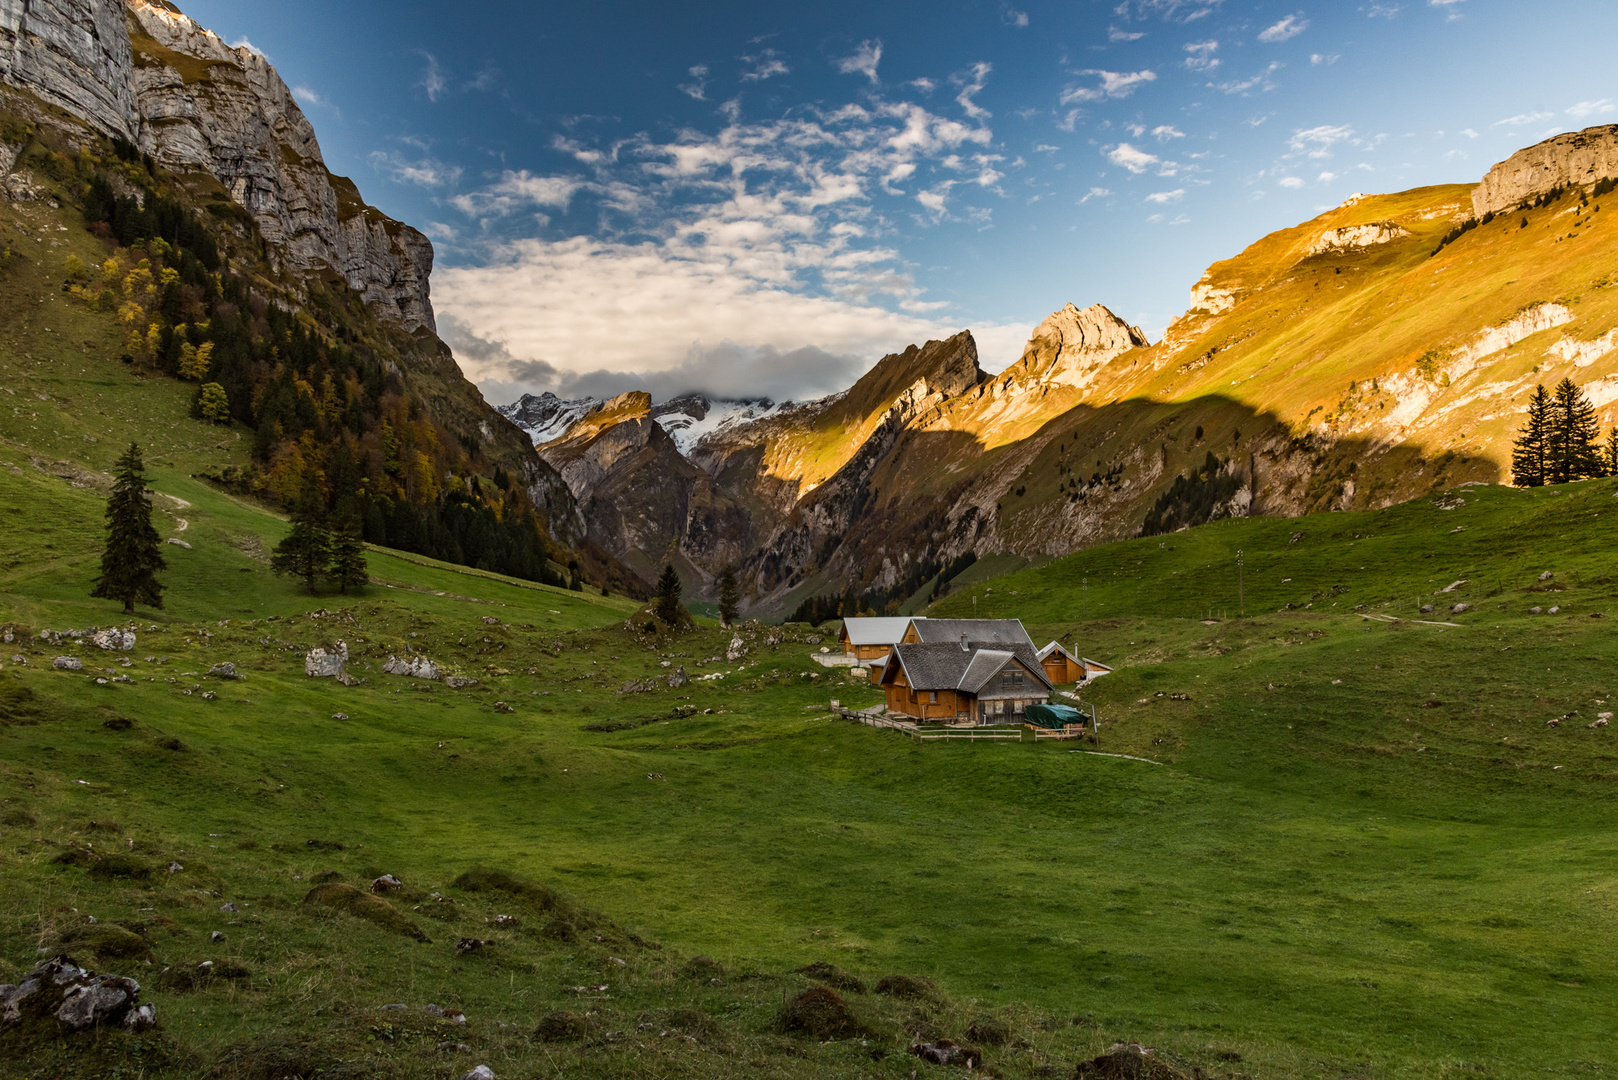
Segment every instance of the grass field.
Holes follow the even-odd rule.
[[[1237,521],[1106,547],[956,590],[931,613],[1014,615],[1118,669],[1088,692],[1104,721],[1099,757],[1059,744],[924,744],[830,719],[827,700],[872,704],[874,692],[810,662],[808,629],[752,627],[740,662],[724,661],[728,632],[659,640],[625,624],[630,602],[513,583],[410,557],[373,553],[374,584],[362,597],[309,597],[268,573],[261,554],[285,525],[176,472],[157,469],[163,532],[193,545],[169,548],[169,608],[141,614],[129,668],[111,654],[26,640],[7,648],[0,680],[0,977],[25,972],[42,948],[136,974],[160,1009],[158,1036],[12,1044],[27,1076],[267,1076],[286,1054],[330,1075],[457,1076],[481,1060],[505,1076],[908,1075],[910,1033],[961,1037],[987,1016],[1010,1032],[985,1063],[996,1076],[1054,1076],[1117,1039],[1145,1040],[1189,1070],[1268,1077],[1613,1076],[1618,962],[1608,951],[1618,900],[1612,728],[1588,726],[1613,707],[1615,587],[1603,517],[1617,509],[1610,480],[1530,492],[1476,486],[1377,513]],[[38,525],[5,531],[0,613],[30,631],[112,624],[117,613],[85,596],[95,567],[100,495],[20,460],[0,469],[0,505]],[[820,959],[874,980],[898,972],[934,979],[939,996],[923,1002],[850,994],[871,1035],[827,1044],[775,1031],[782,998],[811,984],[791,970]],[[385,871],[407,883],[392,907],[426,930],[430,944],[300,902],[323,873],[361,886]],[[575,934],[530,899],[454,884],[474,866],[549,884],[624,929],[579,915]],[[410,648],[480,683],[461,690],[380,673],[380,661]],[[305,649],[347,641],[358,688],[303,676]],[[583,1041],[545,1041],[535,1018],[561,1008],[583,1016]],[[82,850],[135,857],[152,878],[99,875]],[[622,695],[621,686],[685,668],[690,685]],[[141,936],[85,945],[84,914]],[[416,1006],[460,1005],[472,1022],[450,1031]],[[204,958],[237,965],[237,978],[187,979]],[[237,683],[205,675],[228,659],[247,676]],[[63,652],[84,658],[84,673],[50,670]],[[463,935],[499,943],[461,956]],[[1238,548],[1247,618],[1236,618]]]

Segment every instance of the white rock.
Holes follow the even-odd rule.
[[[83,662],[79,659],[75,657],[65,656],[57,656],[53,662],[53,667],[58,670],[75,671],[79,671],[83,669]]]
[[[384,672],[395,675],[412,677],[428,680],[439,680],[441,675],[438,665],[425,657],[415,657],[404,659],[391,655],[383,666]]]
[[[92,637],[92,641],[98,648],[108,651],[126,651],[134,648],[136,641],[136,636],[133,631],[113,628],[96,632]]]
[[[746,655],[747,649],[743,640],[739,635],[735,635],[731,641],[726,654],[727,661],[733,662]]]
[[[478,1065],[462,1077],[462,1080],[496,1080],[495,1074],[489,1066],[485,1065]]]
[[[333,651],[329,652],[323,648],[317,647],[306,654],[305,668],[308,677],[338,677],[344,674],[348,653],[346,642],[338,642]]]

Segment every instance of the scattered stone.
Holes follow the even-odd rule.
[[[180,547],[187,550],[192,550],[192,545],[185,541],[178,538],[168,538],[166,542],[168,544]]]
[[[75,657],[65,656],[58,656],[53,661],[53,668],[58,670],[73,671],[81,671],[83,668],[83,662],[79,659]]]
[[[1421,606],[1420,610],[1422,614],[1430,614],[1434,612],[1434,606],[1430,604]]]
[[[176,861],[171,861],[167,868],[168,874],[174,874],[183,872],[184,866]]]
[[[1539,575],[1538,580],[1542,582],[1553,580],[1554,575],[1552,571],[1545,571]]]
[[[513,928],[519,923],[515,916],[497,914],[494,918],[493,922],[497,927],[506,928]]]
[[[214,943],[224,942],[225,938],[224,933],[216,930],[210,933],[210,941]]]
[[[1588,725],[1589,728],[1596,729],[1609,725],[1612,715],[1611,713],[1601,713],[1595,721]]]
[[[1559,727],[1562,721],[1562,718],[1553,718],[1547,721],[1546,726],[1549,727]]]
[[[98,677],[93,681],[98,685],[104,686],[109,685],[109,680],[104,677]]]
[[[734,662],[745,656],[748,650],[745,643],[740,635],[735,635],[729,645],[726,655],[727,661]]]
[[[223,662],[213,666],[207,674],[213,677],[231,680],[240,680],[246,678],[237,671],[233,662]]]
[[[460,1080],[496,1080],[496,1075],[490,1067],[486,1065],[479,1065],[464,1075]]]
[[[1548,614],[1555,615],[1559,613],[1561,609],[1560,606],[1553,606],[1548,609]]]
[[[202,699],[211,701],[213,700],[217,700],[217,694],[212,691],[205,691],[200,694]]]
[[[403,882],[392,874],[385,874],[374,879],[370,886],[372,891],[379,894],[398,891],[402,888]]]
[[[485,625],[496,626],[502,625],[501,620],[495,617],[489,616],[482,617],[482,621]]]
[[[930,1043],[913,1044],[909,1048],[909,1052],[925,1061],[935,1064],[946,1066],[959,1064],[968,1070],[979,1069],[982,1063],[982,1053],[973,1048],[959,1045],[946,1038],[942,1038]]]
[[[218,909],[223,913],[237,913],[239,909],[233,902],[226,902]]]
[[[345,642],[338,642],[331,652],[318,646],[307,653],[305,659],[305,674],[310,677],[322,677],[339,678],[345,674],[345,666],[348,659],[348,649]]]
[[[456,676],[449,676],[444,678],[445,685],[452,689],[461,689],[473,687],[479,685],[479,680],[475,678]]]
[[[683,666],[681,666],[668,677],[668,687],[676,689],[682,688],[689,684],[690,680]]]
[[[457,943],[456,947],[457,951],[464,954],[479,951],[488,946],[494,944],[492,940],[473,937],[463,937]]]
[[[92,642],[99,648],[106,651],[126,651],[134,648],[136,641],[136,634],[131,630],[122,630],[115,628],[97,631],[92,637]]]
[[[1543,608],[1539,606],[1534,606],[1530,608],[1530,613],[1535,614],[1540,614],[1543,612]]]
[[[407,660],[391,655],[383,666],[384,672],[395,675],[412,677],[432,681],[439,680],[441,676],[440,670],[436,664],[425,657],[414,657]]]
[[[658,688],[656,683],[650,680],[631,680],[618,690],[618,694],[629,694],[650,692]]]
[[[338,712],[332,715],[332,719],[338,721],[345,721],[349,719],[348,713]]]
[[[36,965],[20,984],[0,986],[0,1025],[18,1024],[29,1020],[42,1021],[52,1017],[69,1031],[83,1031],[119,1024],[132,1032],[149,1031],[156,1023],[155,1005],[137,1003],[140,987],[134,980],[114,975],[97,975],[78,966],[70,957],[60,955]]]
[[[493,710],[499,713],[511,714],[515,711],[513,706],[503,701],[498,701],[493,704]]]
[[[438,1052],[453,1053],[469,1052],[471,1048],[468,1044],[454,1042],[452,1041],[446,1041],[438,1044],[437,1048]]]
[[[1458,603],[1452,606],[1451,611],[1452,614],[1459,614],[1471,610],[1471,605],[1464,603]]]

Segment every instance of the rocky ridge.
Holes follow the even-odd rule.
[[[1560,135],[1519,151],[1490,170],[1472,193],[1471,202],[1473,215],[1478,218],[1511,209],[1555,189],[1575,185],[1587,188],[1602,180],[1618,177],[1618,125],[1604,125]]]

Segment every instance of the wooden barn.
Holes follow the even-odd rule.
[[[844,652],[861,663],[884,660],[903,636],[912,620],[905,617],[856,617],[844,619],[839,635]]]
[[[1094,679],[1112,671],[1110,667],[1089,659],[1078,657],[1054,640],[1037,654],[1047,678],[1055,685],[1079,684],[1084,685]]]
[[[1053,689],[1031,644],[962,640],[899,643],[879,675],[889,711],[926,721],[982,724],[1019,723],[1028,705],[1047,703]]]

